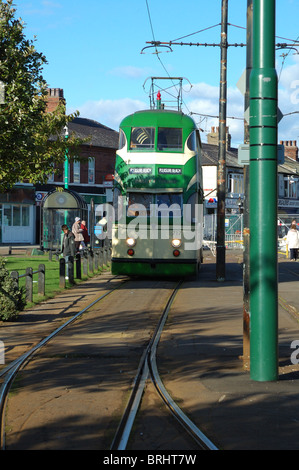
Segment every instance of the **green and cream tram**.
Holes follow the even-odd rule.
[[[140,111],[128,116],[121,122],[120,129],[119,148],[116,155],[114,182],[114,216],[111,265],[113,274],[149,276],[186,276],[196,274],[202,261],[203,215],[203,196],[201,162],[201,146],[199,133],[193,119],[179,111],[164,110],[159,105],[157,109]]]

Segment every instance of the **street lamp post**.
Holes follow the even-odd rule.
[[[69,172],[68,159],[68,150],[67,146],[65,150],[65,154],[64,169],[65,169],[64,174],[64,185],[65,189],[68,189]],[[68,127],[67,124],[64,128],[64,133],[65,131],[64,137],[65,135],[65,141],[67,141],[69,135],[68,131]]]

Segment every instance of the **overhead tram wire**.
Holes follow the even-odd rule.
[[[162,61],[159,54],[158,50],[156,46],[154,46],[155,48],[155,53],[163,69],[173,85],[178,95],[178,91],[175,84],[173,82],[170,75]],[[155,43],[156,43],[154,31],[152,22],[151,15],[148,3],[148,0],[145,0],[146,2],[147,11],[150,25],[152,33],[153,41]],[[188,107],[184,101],[183,99],[182,102],[186,108],[189,114],[191,114],[190,109],[189,111]]]
[[[289,49],[287,53],[283,55],[283,58],[281,67],[278,78],[278,82],[280,81],[281,75],[284,67],[285,61],[287,57],[290,53],[291,49],[294,48],[294,47],[298,41],[299,37],[299,35],[295,41],[293,41],[293,46],[289,46]],[[284,38],[280,38],[282,39],[289,40],[285,38]],[[298,51],[297,52],[298,54]]]

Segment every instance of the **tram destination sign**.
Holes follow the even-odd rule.
[[[180,168],[158,168],[158,173],[161,174],[182,174],[182,169]]]
[[[146,168],[137,167],[133,168],[130,168],[129,170],[129,174],[151,174],[152,172],[152,168]]]

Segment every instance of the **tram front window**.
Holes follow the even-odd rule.
[[[139,215],[142,216],[150,216],[150,211],[151,207],[150,207],[153,202],[153,196],[152,194],[142,193],[129,193],[128,205],[127,216],[130,217],[134,217]]]
[[[160,194],[156,196],[157,212],[162,217],[181,217],[182,203],[182,194],[172,193],[166,193],[164,194]]]
[[[131,131],[130,151],[131,150],[154,149],[155,133],[155,129],[150,127],[133,127]]]
[[[182,150],[182,129],[180,128],[159,128],[158,131],[158,150],[167,151],[178,150]]]

